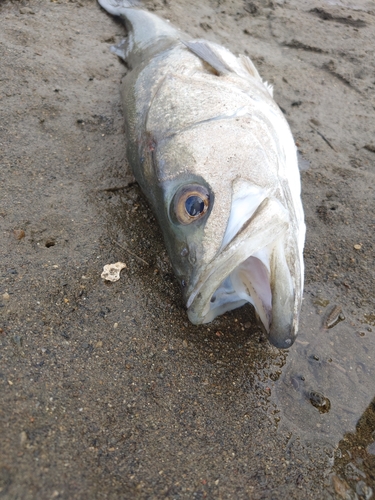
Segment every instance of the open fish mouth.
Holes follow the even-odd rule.
[[[300,301],[295,296],[295,287],[286,257],[286,243],[290,224],[289,213],[276,198],[264,198],[250,217],[237,233],[224,236],[222,250],[201,272],[189,295],[187,303],[188,317],[193,324],[209,323],[218,315],[241,306],[248,302],[253,305],[267,332],[271,343],[280,348],[289,348],[294,341],[298,325],[298,316]]]
[[[235,267],[219,286],[211,297],[209,307],[207,303],[203,311],[204,317],[203,323],[211,322],[215,317],[233,309],[240,307],[249,302],[254,306],[259,316],[267,331],[269,331],[272,318],[272,294],[270,282],[270,273],[269,266],[256,256],[266,252],[259,252],[249,257],[239,265]]]

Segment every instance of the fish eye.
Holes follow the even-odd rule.
[[[174,197],[174,201],[173,206],[174,210],[174,214],[180,224],[187,225],[202,218],[208,210],[210,203],[210,196],[208,190],[204,187],[200,185],[187,185],[189,186],[184,186],[177,191]]]
[[[195,217],[199,215],[204,211],[205,207],[205,206],[204,202],[200,196],[194,195],[193,196],[189,196],[185,202],[185,208],[187,212],[191,217]]]

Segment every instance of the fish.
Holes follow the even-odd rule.
[[[251,59],[243,55],[236,56],[228,49],[216,43],[202,39],[194,39],[154,14],[127,0],[97,0],[109,14],[121,18],[127,30],[127,38],[111,50],[125,61],[129,71],[122,80],[121,91],[127,141],[127,157],[135,178],[147,199],[160,226],[175,275],[180,284],[189,320],[195,325],[212,322],[218,316],[249,303],[253,305],[271,343],[278,348],[288,349],[296,338],[303,293],[304,272],[303,251],[306,230],[301,199],[301,186],[296,147],[290,128],[282,112],[274,100],[272,86],[263,81]]]

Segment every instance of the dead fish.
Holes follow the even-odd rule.
[[[295,144],[289,126],[272,96],[272,87],[263,81],[251,60],[244,56],[237,57],[225,48],[215,43],[200,39],[193,40],[157,16],[139,8],[127,0],[99,0],[100,5],[111,14],[122,18],[128,31],[128,38],[112,50],[125,60],[130,70],[123,80],[122,95],[127,137],[128,159],[136,179],[148,200],[162,230],[166,246],[177,278],[181,285],[189,319],[194,324],[208,323],[219,315],[248,303],[253,305],[267,332],[271,343],[282,348],[291,347],[297,333],[303,288],[303,250],[305,235],[304,215],[300,195],[300,181]]]

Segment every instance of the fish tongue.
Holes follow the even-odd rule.
[[[258,258],[251,256],[235,269],[231,274],[231,279],[233,287],[239,297],[253,304],[259,316],[267,331],[269,332],[271,320],[272,302],[272,296],[270,284],[269,272],[266,267]]]

